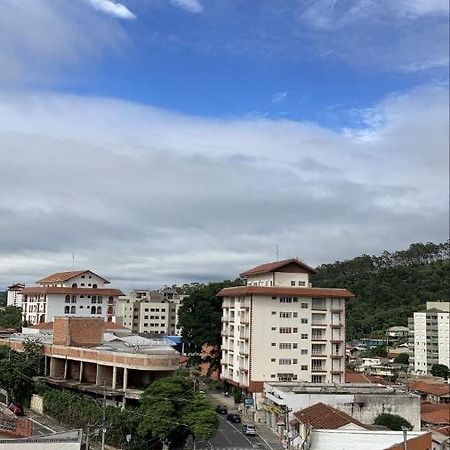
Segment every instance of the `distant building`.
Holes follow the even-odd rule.
[[[22,300],[23,296],[22,292],[25,287],[25,285],[21,283],[17,283],[8,287],[7,294],[7,306],[23,307],[22,306]]]
[[[22,319],[30,324],[35,324],[53,321],[54,317],[59,316],[101,317],[105,320],[114,322],[116,317],[116,302],[119,296],[124,294],[120,290],[105,287],[109,281],[89,270],[74,271],[54,273],[38,281],[38,287],[25,287],[22,291]]]
[[[409,333],[409,328],[404,326],[394,326],[387,329],[387,337],[389,346],[396,346],[401,343],[406,342],[407,342]]]
[[[247,281],[247,285],[222,289],[217,295],[223,298],[222,309],[222,341],[221,376],[224,381],[240,387],[249,392],[262,392],[264,381],[286,381],[301,380],[316,383],[332,382],[339,383],[345,381],[345,300],[353,296],[347,289],[312,288],[309,277],[317,271],[297,259],[288,259],[258,266],[241,274]]]
[[[427,302],[426,311],[420,312],[415,312],[413,317],[408,320],[410,335],[409,339],[410,349],[410,366],[413,371],[418,374],[425,374],[430,373],[431,369],[434,364],[443,364],[450,368],[450,302],[442,302]]]
[[[178,312],[182,299],[186,296],[178,294],[171,288],[166,288],[160,291],[136,290],[118,298],[118,320],[126,327],[136,333],[147,333],[157,335],[177,335],[181,334],[179,328],[177,328],[178,316]]]

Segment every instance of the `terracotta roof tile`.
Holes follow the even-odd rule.
[[[263,264],[255,267],[244,272],[239,275],[242,277],[244,277],[272,272],[289,264],[294,263],[299,265],[306,270],[311,273],[316,274],[317,272],[315,269],[307,265],[301,261],[296,258],[287,259]]]
[[[337,409],[320,402],[294,413],[294,415],[299,422],[310,425],[315,429],[338,429],[348,424],[352,423],[366,429],[370,429],[370,428],[347,414]]]
[[[346,369],[345,376],[345,382],[348,383],[371,383],[370,379],[364,374],[347,370]]]
[[[216,295],[220,297],[246,295],[250,294],[257,295],[280,295],[302,297],[324,297],[347,298],[353,297],[352,293],[346,289],[315,288],[289,287],[274,287],[252,286],[242,286],[238,287],[224,288]]]
[[[410,390],[416,391],[428,394],[439,396],[446,395],[450,395],[450,385],[442,383],[443,384],[430,384],[423,381],[418,381],[410,385]]]
[[[450,405],[448,405],[447,408],[429,412],[421,414],[421,419],[422,421],[437,425],[450,425]]]
[[[440,404],[436,404],[427,402],[421,402],[421,413],[427,413],[433,411],[449,408],[449,405],[441,403]]]
[[[446,426],[444,427],[438,428],[433,431],[436,431],[447,436],[450,436],[450,426]]]
[[[24,288],[22,292],[24,295],[41,294],[39,295],[54,294],[59,294],[82,295],[95,295],[114,296],[125,295],[122,291],[118,289],[106,288],[76,288],[64,287],[42,286]]]
[[[46,277],[39,280],[38,283],[64,282],[78,276],[86,273],[89,272],[95,275],[103,280],[108,283],[109,283],[109,281],[89,270],[77,270],[79,271],[74,271],[58,272],[50,275]]]

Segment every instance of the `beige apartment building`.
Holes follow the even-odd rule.
[[[136,333],[147,333],[157,335],[179,335],[181,331],[177,328],[178,316],[178,310],[183,296],[163,291],[136,290],[126,295],[120,297],[118,301],[118,320],[124,326]]]
[[[251,392],[262,392],[264,382],[277,381],[303,381],[317,383],[343,383],[345,379],[345,300],[352,297],[352,293],[345,289],[313,288],[308,277],[317,271],[297,259],[288,259],[258,266],[241,274],[247,281],[246,286],[221,289],[218,295],[223,298],[221,379]]]

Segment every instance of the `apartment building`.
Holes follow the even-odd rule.
[[[148,333],[158,335],[179,335],[181,331],[177,328],[178,316],[178,310],[183,296],[173,294],[172,292],[168,293],[163,290],[159,291],[137,290],[119,298],[118,305],[118,316],[123,326],[124,326],[136,333]]]
[[[241,274],[247,282],[246,286],[221,289],[218,295],[223,298],[222,355],[222,379],[249,392],[262,392],[264,381],[304,381],[318,383],[340,383],[345,381],[345,299],[352,297],[352,293],[345,289],[312,288],[309,277],[317,271],[297,259],[288,259],[258,266]]]
[[[101,317],[106,321],[115,322],[116,314],[116,301],[123,292],[118,289],[108,288],[109,281],[89,270],[74,271],[54,273],[38,281],[36,287],[24,287],[21,292],[22,296],[22,319],[30,324],[35,324],[53,321],[54,317],[61,316]]]
[[[16,283],[8,287],[7,294],[7,306],[23,307],[22,306],[22,300],[23,296],[22,292],[25,287],[25,285],[21,283]]]
[[[408,323],[410,333],[409,337],[410,357],[410,366],[411,370],[418,374],[425,374],[430,373],[431,369],[434,364],[443,364],[450,368],[450,302],[439,301],[437,302],[427,302],[426,310],[422,312],[415,312],[412,318],[409,318]]]

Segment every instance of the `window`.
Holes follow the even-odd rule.
[[[84,283],[81,283],[81,286],[85,286]]]
[[[273,342],[272,341],[271,346],[276,346],[276,344],[277,343]]]
[[[145,314],[144,319],[148,319],[148,315],[146,315]]]
[[[308,323],[308,319],[306,318],[301,318],[301,323],[303,324],[307,324]]]
[[[298,281],[298,286],[305,286],[306,284],[306,282],[304,281]]]
[[[97,284],[93,284],[92,287],[92,288],[96,289],[97,288]]]
[[[292,346],[291,343],[280,343],[279,345],[279,349],[291,349]]]
[[[114,312],[113,307],[111,306],[109,306],[107,312],[108,315],[112,315]]]
[[[291,285],[293,288],[296,284],[296,282],[295,281],[291,281]]]
[[[75,306],[71,306],[71,311],[70,312],[71,314],[75,314],[76,312],[76,307]]]
[[[308,366],[306,365],[301,365],[301,370],[303,371],[307,371],[308,370]]]
[[[281,334],[285,334],[292,333],[292,328],[290,327],[280,327],[279,331]]]
[[[293,330],[293,333],[297,333],[298,332],[298,328],[293,328],[292,332]]]
[[[89,282],[88,287],[91,287],[91,283],[90,284]]]
[[[91,314],[95,314],[96,312],[96,308],[97,307],[93,306],[91,308]]]
[[[303,303],[302,301],[301,306],[302,309],[307,309],[308,307],[308,303]]]
[[[145,308],[144,311],[147,312],[150,310],[147,308]]]
[[[298,298],[296,297],[294,297],[293,300],[294,303],[298,303]]]
[[[273,331],[276,331],[277,328],[275,327],[271,327],[272,332]]]
[[[97,298],[97,303],[101,304],[102,302],[102,298],[103,297],[99,296]]]
[[[102,310],[101,306],[97,306],[97,314],[102,314]]]
[[[296,318],[298,317],[298,313],[297,312],[293,312],[293,317]]]
[[[279,359],[279,365],[291,365],[291,359]]]
[[[72,288],[77,288],[77,284],[75,283],[73,283],[72,286]]]
[[[276,300],[278,298],[276,296],[272,296],[272,300]]]
[[[166,311],[165,308],[161,308],[161,312],[165,312]]]
[[[290,312],[280,312],[280,318],[290,318],[292,317],[292,313]]]
[[[308,334],[301,334],[301,339],[308,339]]]
[[[301,349],[301,354],[303,355],[307,355],[308,353],[308,349]]]
[[[271,313],[272,315],[276,315],[277,312],[276,311],[272,311]]]
[[[271,358],[271,362],[275,362],[276,360],[276,358]]]
[[[297,364],[298,362],[298,360],[297,359],[293,359],[292,362],[293,364]]]
[[[65,306],[64,311],[65,314],[68,314],[70,311],[70,307],[69,306]]]
[[[148,323],[144,323],[144,327],[148,327]]]
[[[96,302],[96,297],[94,296],[92,296],[91,300],[91,304],[95,304]]]
[[[272,375],[269,377],[274,378],[277,376],[275,374],[270,374]]]
[[[298,344],[297,343],[293,343],[293,349],[297,349],[298,348]]]
[[[80,305],[79,308],[82,309],[83,309],[83,305]]]
[[[290,297],[280,297],[280,302],[283,303],[292,303],[292,298]]]
[[[70,295],[66,295],[65,298],[65,303],[70,303]]]
[[[85,277],[85,275],[81,275],[81,278],[84,279]]]

